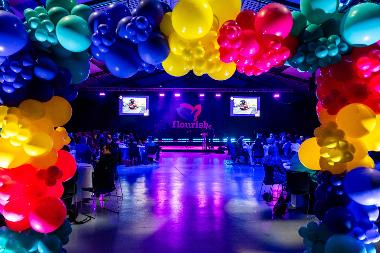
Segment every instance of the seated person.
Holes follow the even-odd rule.
[[[81,138],[80,136],[79,144],[76,144],[75,147],[76,153],[76,158],[77,162],[82,163],[92,163],[92,155],[91,149],[88,144],[87,145],[86,139],[83,135]]]
[[[160,157],[160,150],[159,146],[155,143],[152,136],[150,136],[147,138],[147,142],[145,143],[146,151],[148,155],[151,154],[155,154],[155,159],[154,161],[158,162]]]
[[[114,181],[115,181],[116,163],[114,157],[111,153],[109,145],[105,145],[102,150],[102,153],[100,157],[99,161],[96,165],[94,171],[94,175],[93,182],[94,192],[97,197],[99,197],[99,200],[102,200],[104,194],[110,193],[116,189]]]

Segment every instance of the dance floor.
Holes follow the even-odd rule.
[[[297,234],[298,228],[307,222],[306,217],[296,218],[285,220],[271,220],[271,208],[258,197],[263,176],[263,169],[259,167],[239,166],[228,165],[225,161],[228,156],[215,154],[189,153],[163,153],[159,164],[155,166],[126,167],[120,166],[119,171],[123,197],[120,214],[113,213],[106,210],[97,210],[94,216],[97,218],[83,225],[73,225],[73,232],[66,248],[70,253],[100,253],[123,252],[146,253],[210,253],[214,252],[237,253],[249,253],[302,252],[303,247],[301,238]]]

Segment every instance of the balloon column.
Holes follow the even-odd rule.
[[[379,230],[375,223],[379,216],[380,197],[378,193],[380,175],[374,168],[374,160],[368,155],[368,151],[380,151],[379,133],[380,127],[379,94],[378,89],[380,69],[380,47],[376,43],[380,38],[380,34],[373,31],[380,28],[380,24],[376,20],[380,19],[379,5],[372,3],[360,3],[344,9],[346,13],[338,13],[339,1],[325,1],[301,0],[301,12],[293,12],[294,24],[292,34],[299,37],[302,42],[293,58],[287,62],[302,71],[316,72],[317,95],[318,99],[317,111],[321,126],[315,130],[315,137],[302,143],[299,154],[301,162],[308,168],[320,171],[319,185],[315,193],[316,201],[314,210],[321,223],[310,223],[298,231],[303,238],[308,252],[323,252],[327,253],[340,252],[377,252],[373,244],[380,241]]]

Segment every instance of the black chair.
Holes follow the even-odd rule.
[[[271,192],[273,192],[273,186],[276,185],[281,185],[281,193],[283,189],[283,185],[285,182],[285,178],[283,174],[284,173],[282,168],[276,167],[277,166],[264,165],[264,173],[265,173],[263,181],[261,186],[260,193],[260,197],[262,194],[262,192],[264,185],[267,186],[271,186],[270,189]]]
[[[305,172],[301,172],[287,171],[286,174],[286,178],[287,184],[286,182],[286,187],[288,194],[301,195],[308,195],[307,214],[309,214],[310,202],[311,195],[310,192],[311,184],[311,180],[309,174]]]

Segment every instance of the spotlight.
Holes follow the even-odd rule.
[[[165,97],[165,93],[160,93],[159,96],[161,97]]]
[[[200,93],[199,96],[200,97],[205,97],[205,94],[204,93]]]
[[[232,97],[231,95],[230,100],[233,101],[234,99],[233,95]]]
[[[180,97],[182,95],[179,93],[175,93],[174,96],[176,97]]]
[[[281,97],[280,93],[274,93],[273,96],[274,99],[279,99]]]
[[[121,100],[124,98],[120,95],[119,98]]]
[[[101,92],[100,91],[99,96],[106,96],[106,93],[105,92]]]
[[[221,97],[221,94],[220,93],[216,93],[215,96],[216,97]]]

